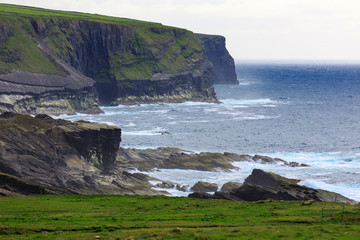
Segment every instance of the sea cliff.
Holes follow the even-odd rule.
[[[213,69],[215,78],[214,83],[217,84],[231,84],[235,85],[239,84],[236,74],[235,69],[235,65],[234,60],[226,48],[225,41],[226,41],[225,37],[217,35],[196,34],[196,36],[201,42],[205,49],[207,59],[213,64]]]
[[[216,96],[213,86],[214,77],[212,64],[207,60],[204,47],[189,30],[165,26],[161,24],[89,14],[57,11],[4,4],[0,4],[0,45],[1,49],[0,66],[0,111],[11,111],[25,113],[50,113],[99,112],[99,104],[107,105],[124,103],[131,104],[153,102],[171,102],[198,101],[217,102]]]

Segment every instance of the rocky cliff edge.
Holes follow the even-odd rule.
[[[73,122],[52,118],[46,115],[38,115],[34,117],[6,112],[0,115],[0,195],[23,195],[45,193],[69,193],[92,194],[98,193],[115,194],[130,194],[139,193],[154,194],[155,190],[151,190],[152,185],[147,182],[146,176],[139,174],[132,174],[116,169],[114,164],[121,139],[121,129],[104,124],[92,123],[83,121]]]
[[[182,29],[165,26],[161,24],[97,15],[49,10],[5,4],[0,4],[1,15],[0,20],[0,111],[11,111],[25,113],[52,113],[59,109],[58,113],[91,112],[99,112],[98,101],[102,104],[130,104],[154,102],[171,102],[198,101],[217,102],[215,91],[212,86],[214,79],[212,67],[205,55],[205,50],[192,32]]]

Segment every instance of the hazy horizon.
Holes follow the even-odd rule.
[[[226,36],[227,42],[227,48],[234,59],[257,59],[282,61],[288,59],[303,61],[307,59],[315,61],[346,61],[355,62],[360,61],[360,15],[358,11],[360,7],[360,1],[354,0],[228,0],[186,0],[182,1],[168,0],[80,0],[76,1],[70,0],[56,0],[52,1],[38,0],[13,0],[1,2],[6,3],[38,7],[59,10],[84,12],[156,22],[176,27],[185,28],[197,33],[213,34]]]

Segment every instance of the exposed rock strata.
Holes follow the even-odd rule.
[[[239,84],[236,74],[234,60],[226,48],[225,43],[225,38],[222,36],[214,35],[196,34],[196,36],[201,42],[205,49],[206,56],[213,65],[213,69],[215,77],[214,83],[217,84],[235,84],[233,85]]]
[[[0,59],[0,112],[7,111],[36,114],[41,113],[49,113],[53,114],[81,112],[96,113],[100,112],[98,100],[98,96],[102,104],[133,104],[159,102],[174,102],[195,101],[218,102],[212,85],[214,80],[213,69],[206,57],[204,48],[198,41],[192,32],[182,29],[165,26],[160,24],[95,15],[77,14],[69,12],[63,12],[59,17],[59,11],[45,17],[38,14],[39,8],[32,14],[33,8],[22,7],[28,11],[21,10],[21,14],[14,13],[15,6],[9,10],[4,7],[0,24],[0,46],[3,50]],[[8,42],[18,43],[12,45]]]
[[[197,192],[214,192],[218,190],[218,185],[214,183],[210,183],[202,181],[198,181],[191,189],[192,191]]]
[[[62,120],[56,120],[46,115],[38,115],[34,117],[9,113],[5,113],[0,116],[0,168],[1,178],[7,179],[8,184],[0,184],[1,192],[5,195],[9,195],[9,191],[18,194],[51,193],[70,193],[93,194],[97,193],[114,194],[128,194],[141,193],[153,194],[157,192],[151,189],[152,185],[148,181],[148,176],[141,174],[133,174],[117,169],[114,163],[121,138],[121,130],[116,127],[83,121],[73,122]]]
[[[0,74],[0,112],[10,111],[19,113],[32,114],[37,114],[46,113],[55,115],[62,114],[75,114],[76,112],[91,113],[98,113],[102,112],[99,107],[97,93],[94,86],[95,82],[85,76],[81,77],[71,75],[67,76],[50,75],[26,72],[24,71],[14,70],[8,74]]]
[[[269,199],[278,200],[296,200],[301,201],[305,200],[318,201],[328,201],[351,202],[356,202],[339,194],[319,189],[314,189],[309,187],[298,185],[299,180],[291,179],[286,178],[270,172],[266,172],[255,168],[252,173],[245,181],[243,185],[229,192],[216,192],[212,195],[206,194],[204,195],[196,193],[190,194],[189,197],[202,198],[224,199],[242,201],[256,201]]]
[[[256,155],[254,156],[231,153],[226,152],[222,154],[220,153],[213,153],[209,152],[195,153],[191,151],[182,150],[177,148],[166,148],[163,147],[155,149],[144,149],[146,150],[120,148],[118,152],[117,160],[116,162],[117,166],[127,169],[136,169],[142,171],[151,171],[155,169],[188,169],[204,171],[228,171],[232,169],[239,169],[232,164],[235,162],[255,162],[265,164],[279,164],[285,166],[294,166],[284,160],[277,158],[273,158],[265,156]],[[309,165],[297,164],[296,166],[301,167],[307,166]]]

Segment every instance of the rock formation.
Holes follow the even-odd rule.
[[[204,171],[228,171],[232,169],[239,169],[231,163],[238,162],[255,162],[265,164],[278,164],[283,166],[304,167],[309,165],[299,164],[292,164],[282,159],[256,155],[252,156],[248,155],[242,155],[226,152],[222,154],[220,153],[205,152],[197,153],[176,148],[165,147],[161,147],[156,149],[147,149],[143,150],[137,149],[131,149],[119,148],[116,164],[120,167],[126,169],[136,169],[142,171],[151,171],[157,168],[160,169],[188,169]]]
[[[239,84],[236,74],[234,60],[226,48],[225,43],[225,38],[222,36],[214,35],[196,34],[196,36],[201,42],[205,49],[206,56],[213,65],[213,69],[215,77],[214,84]]]
[[[221,192],[228,193],[242,186],[242,184],[237,182],[228,182],[224,184],[221,188]]]
[[[56,120],[46,115],[38,115],[34,117],[10,113],[3,113],[0,117],[0,177],[1,181],[0,188],[0,194],[5,195],[51,193],[77,193],[86,194],[103,193],[122,194],[145,193],[152,194],[156,193],[149,182],[147,176],[140,174],[133,174],[117,169],[114,163],[121,138],[121,132],[119,128],[103,124],[80,121],[74,123],[60,119]]]
[[[190,194],[189,197],[199,198],[203,197],[207,199],[211,198],[216,199],[224,199],[242,201],[256,201],[269,199],[278,200],[296,200],[301,201],[305,200],[316,201],[328,201],[351,202],[356,202],[339,194],[319,189],[315,189],[304,186],[298,185],[299,180],[286,178],[270,172],[266,172],[259,169],[254,169],[252,173],[245,181],[243,185],[229,192],[216,192],[212,195],[206,194],[205,195],[196,193]]]
[[[0,46],[2,50],[0,58],[0,111],[10,111],[35,114],[40,113],[50,113],[99,112],[98,95],[101,104],[131,104],[157,102],[169,102],[200,101],[217,102],[216,96],[213,86],[214,77],[211,63],[206,58],[204,48],[190,31],[154,23],[96,15],[57,11],[1,4],[2,16],[0,23]]]
[[[218,190],[218,185],[214,183],[210,183],[202,181],[198,181],[191,189],[192,191],[197,192],[214,192]]]

